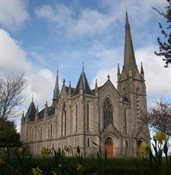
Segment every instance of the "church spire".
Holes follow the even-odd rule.
[[[127,72],[130,68],[131,69],[133,70],[136,66],[137,68],[135,58],[133,45],[132,40],[130,29],[130,26],[127,13],[126,11],[126,17],[125,32],[125,40],[124,55],[124,67],[122,68],[126,69]]]
[[[56,79],[55,86],[53,94],[53,100],[54,100],[58,99],[59,93],[59,88],[58,75],[58,70],[57,72]]]
[[[52,106],[55,106],[57,99],[58,99],[60,90],[59,91],[59,86],[58,73],[58,69],[57,72],[56,78],[55,87],[53,93],[53,97],[52,101],[53,99]]]

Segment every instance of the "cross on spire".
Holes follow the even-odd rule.
[[[110,79],[110,75],[108,74],[107,78],[108,76],[108,81]]]

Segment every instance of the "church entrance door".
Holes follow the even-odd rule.
[[[105,148],[107,155],[107,157],[113,157],[113,142],[111,138],[109,136],[105,141]]]

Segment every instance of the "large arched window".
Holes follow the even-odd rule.
[[[103,121],[104,124],[104,126],[105,128],[108,123],[113,123],[113,108],[109,98],[107,98],[104,103],[103,106],[103,117],[104,123]]]
[[[63,104],[62,111],[61,124],[61,135],[65,135],[66,133],[66,106],[64,102]]]

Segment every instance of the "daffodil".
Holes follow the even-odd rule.
[[[5,162],[4,163],[3,159],[0,159],[0,164],[4,164]]]
[[[70,152],[70,150],[69,146],[64,146],[64,150],[67,152]]]
[[[166,141],[166,134],[164,132],[160,131],[159,133],[158,131],[154,137],[153,136],[154,140],[155,140],[162,144],[162,141]]]
[[[144,156],[148,155],[150,150],[149,146],[146,144],[141,144],[140,147],[140,152],[142,152]]]
[[[40,167],[35,167],[37,168],[32,168],[32,171],[33,175],[41,175],[42,171],[42,170],[38,168]]]
[[[25,148],[21,147],[19,149],[18,147],[18,151],[20,154],[24,153],[24,149]]]
[[[41,151],[41,153],[43,156],[51,154],[50,153],[50,152],[47,148],[43,147]]]
[[[57,175],[57,173],[53,171],[52,172],[53,175]]]
[[[77,169],[76,167],[77,171],[79,171],[83,170],[83,166],[80,164],[79,163]]]

